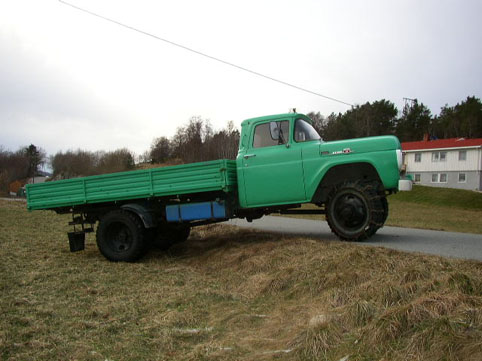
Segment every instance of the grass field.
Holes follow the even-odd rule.
[[[482,234],[482,193],[470,191],[453,189],[428,187],[422,186],[415,186],[411,192],[400,192],[387,198],[389,203],[389,216],[386,222],[387,226],[394,226],[438,230],[468,233]],[[313,219],[325,219],[321,216],[315,215],[289,215],[289,217],[293,217]],[[317,206],[307,205],[302,209],[315,209]]]
[[[351,360],[482,360],[482,263],[411,254],[353,244],[287,237],[224,226],[212,226],[196,229],[186,243],[175,246],[169,254],[153,250],[141,261],[133,264],[108,262],[98,252],[93,238],[88,238],[85,252],[69,253],[66,238],[68,217],[48,212],[26,212],[24,203],[0,201],[0,360],[7,360],[266,360],[339,360],[347,356]]]

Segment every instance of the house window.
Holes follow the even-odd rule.
[[[415,153],[415,162],[421,162],[422,154],[423,153]]]
[[[443,151],[445,152],[433,152],[432,155],[432,162],[445,162],[446,160],[446,158],[447,152]]]
[[[420,183],[421,179],[421,174],[414,174],[414,182],[416,183]]]
[[[466,161],[466,157],[467,153],[464,149],[463,151],[459,151],[459,158],[458,156],[459,161]]]
[[[466,173],[459,173],[458,176],[458,182],[461,183],[466,183]]]
[[[447,174],[445,173],[435,173],[431,175],[433,176],[432,177],[431,182],[434,183],[447,183]]]

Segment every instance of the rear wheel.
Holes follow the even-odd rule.
[[[127,211],[121,210],[116,210],[110,212],[101,219],[97,231],[97,244],[100,251],[105,257],[111,261],[120,261],[131,262],[137,260],[144,254],[145,248],[145,229],[142,223],[137,216]]]
[[[335,187],[330,194],[327,204],[326,217],[328,223],[331,229],[337,236],[343,240],[354,241],[361,241],[371,236],[382,226],[388,214],[388,203],[384,203],[377,191],[379,184],[376,182],[368,182],[356,181],[354,182],[345,182]]]

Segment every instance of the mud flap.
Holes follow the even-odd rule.
[[[68,237],[69,241],[70,251],[73,252],[81,251],[85,249],[85,233],[83,232],[68,232]]]

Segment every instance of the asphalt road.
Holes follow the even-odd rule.
[[[382,228],[372,237],[367,241],[358,243],[365,245],[385,247],[403,251],[423,253],[455,258],[469,259],[482,261],[482,235],[474,234],[448,232],[394,227],[387,227]],[[330,230],[328,224],[324,221],[311,220],[283,217],[270,216],[266,216],[250,223],[244,220],[234,219],[226,223],[241,227],[250,228],[293,235],[299,235],[328,240],[339,240]]]

